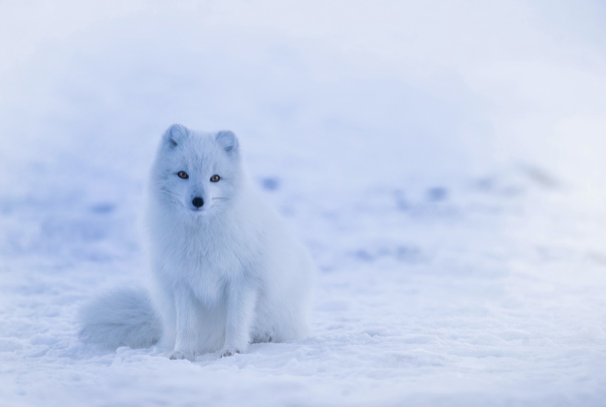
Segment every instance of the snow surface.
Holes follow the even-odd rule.
[[[602,1],[307,1],[104,1],[4,0],[0,10],[0,406],[357,406],[600,406],[606,403],[606,159],[606,50],[605,7]],[[309,247],[320,269],[311,336],[295,343],[251,345],[249,353],[219,360],[214,353],[189,361],[170,361],[155,349],[103,351],[78,342],[75,315],[82,304],[101,290],[145,280],[146,268],[138,230],[148,169],[160,134],[175,121],[200,130],[233,129],[240,137],[249,172]]]

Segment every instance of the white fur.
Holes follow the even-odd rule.
[[[141,341],[144,319],[130,318],[132,325],[126,325],[117,318],[113,322],[99,317],[104,311],[90,311],[103,304],[99,300],[89,306],[87,313],[82,312],[83,338],[109,346],[121,345],[144,346],[153,342],[152,338],[162,332],[161,345],[170,350],[170,357],[193,359],[197,354],[218,351],[224,356],[246,351],[250,342],[285,341],[303,337],[307,329],[314,266],[307,252],[245,176],[242,168],[238,140],[232,132],[206,133],[193,132],[180,125],[173,125],[163,136],[152,170],[147,218],[150,257],[155,284],[152,299],[161,321],[161,329],[149,329],[148,341]],[[139,296],[134,307],[142,315],[154,315],[151,304]],[[204,205],[197,209],[192,203],[194,197],[203,198]],[[215,173],[222,178],[215,184],[209,180]],[[190,177],[183,180],[176,175],[184,170]],[[120,296],[131,296],[126,290]]]
[[[111,292],[105,293],[83,307],[80,312],[80,319],[82,327],[81,336],[89,342],[100,344],[107,348],[115,349],[121,346],[129,346],[135,348],[148,347],[158,342],[162,335],[162,328],[160,320],[152,305],[151,299],[146,291],[141,288],[121,288]]]

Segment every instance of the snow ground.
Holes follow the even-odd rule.
[[[586,406],[603,406],[606,395],[606,217],[605,202],[606,58],[605,8],[599,1],[567,2],[384,1],[276,2],[161,1],[90,2],[33,0],[0,2],[0,327],[0,406],[164,406],[242,405]],[[310,249],[320,268],[312,336],[294,343],[252,345],[248,353],[224,359],[208,354],[193,362],[168,360],[155,349],[104,351],[79,343],[74,318],[81,304],[101,290],[146,279],[138,229],[146,176],[160,133],[175,121],[197,129],[233,129],[240,137],[249,171]]]

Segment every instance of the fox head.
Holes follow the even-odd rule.
[[[213,133],[194,132],[179,124],[175,124],[168,129],[162,137],[152,172],[152,181],[151,185],[152,193],[166,203],[172,204],[178,210],[196,216],[203,216],[226,207],[235,197],[242,178],[242,172],[240,160],[239,143],[233,132],[229,131],[221,131]]]

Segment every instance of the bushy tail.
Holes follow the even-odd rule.
[[[95,299],[83,307],[79,315],[80,331],[80,338],[86,342],[98,344],[111,349],[115,349],[121,346],[128,346],[132,348],[142,348],[151,346],[160,340],[162,333],[162,327],[159,317],[155,311],[148,293],[143,288],[123,288],[105,294]]]

